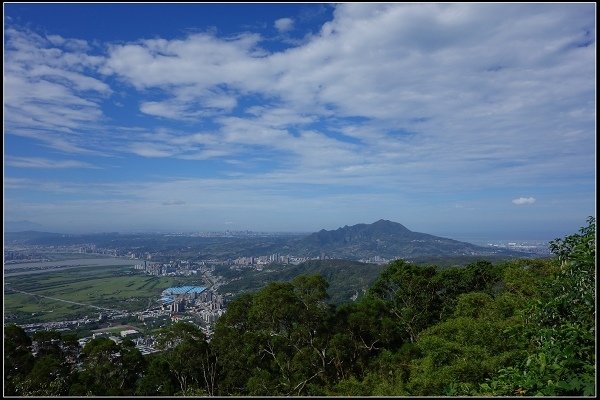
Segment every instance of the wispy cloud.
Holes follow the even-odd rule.
[[[74,160],[57,160],[35,157],[21,157],[5,156],[5,165],[20,168],[33,168],[52,169],[75,168],[84,168],[95,169],[99,167],[85,162]]]
[[[533,197],[520,197],[512,200],[512,203],[518,205],[523,205],[532,204],[536,202],[536,199]]]
[[[177,200],[172,200],[170,201],[166,201],[162,202],[162,205],[170,206],[177,205],[183,205],[187,203],[185,201]]]
[[[293,29],[294,25],[294,20],[291,18],[279,18],[281,19],[277,19],[274,23],[275,28],[280,32],[283,33],[283,32],[287,32]]]
[[[112,93],[108,84],[90,75],[102,61],[102,57],[86,54],[89,47],[86,41],[75,39],[65,39],[56,35],[44,37],[30,30],[17,29],[9,25],[5,32],[6,41],[4,70],[5,132],[9,134],[23,136],[36,139],[55,149],[67,152],[90,152],[85,139],[80,136],[81,132],[92,130],[103,118],[100,102]]]

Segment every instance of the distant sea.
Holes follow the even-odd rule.
[[[548,244],[552,240],[559,236],[549,238],[531,237],[524,237],[516,235],[512,237],[508,236],[497,237],[477,235],[453,234],[435,234],[434,235],[465,242],[481,246],[484,246],[488,244],[502,244],[513,243],[533,245],[544,246]]]

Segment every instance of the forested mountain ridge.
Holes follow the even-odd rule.
[[[306,237],[298,240],[292,246],[298,254],[313,256],[323,253],[332,258],[351,258],[358,259],[378,256],[390,259],[394,258],[415,259],[436,256],[476,255],[485,256],[492,255],[513,256],[522,257],[527,255],[503,249],[493,249],[455,240],[418,232],[414,232],[399,223],[381,219],[371,224],[358,224],[351,226],[345,226],[331,231],[323,230],[313,233]]]
[[[21,328],[11,325],[4,329],[4,394],[24,396],[83,396],[88,395],[141,396],[228,395],[249,396],[593,396],[596,392],[595,332],[596,222],[591,216],[581,232],[550,242],[555,259],[519,259],[496,264],[480,261],[458,268],[439,269],[434,266],[420,266],[400,260],[389,263],[365,294],[355,301],[336,306],[328,304],[328,283],[321,275],[301,275],[288,282],[271,282],[257,292],[243,294],[229,304],[227,311],[217,322],[213,336],[209,342],[196,326],[179,322],[161,330],[157,339],[164,352],[145,357],[126,339],[120,346],[105,337],[90,340],[77,358],[74,337],[58,332],[39,332],[33,338],[39,351],[35,356],[31,353],[32,341]]]

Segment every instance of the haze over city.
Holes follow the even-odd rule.
[[[399,222],[414,231],[443,235],[549,239],[576,231],[595,210],[595,4],[28,4],[4,4],[4,220],[47,232],[211,231],[240,230],[308,232],[385,219]]]

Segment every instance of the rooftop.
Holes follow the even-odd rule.
[[[207,289],[205,287],[197,286],[181,286],[179,287],[173,287],[165,289],[162,293],[163,296],[182,295],[184,294],[201,293]]]

